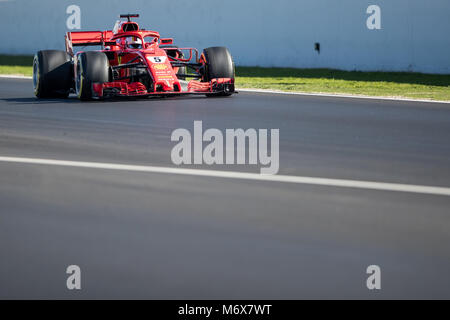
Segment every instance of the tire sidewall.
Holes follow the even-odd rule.
[[[91,96],[91,92],[86,92],[87,90],[85,81],[83,81],[84,77],[83,65],[85,64],[85,57],[84,53],[81,53],[77,58],[75,76],[74,74],[75,80],[75,87],[77,96],[80,100],[84,100],[89,98]]]
[[[35,96],[40,97],[42,96],[43,87],[42,84],[42,76],[41,67],[39,61],[39,53],[38,53],[34,55],[33,62],[33,87]]]

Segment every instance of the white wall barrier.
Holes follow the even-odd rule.
[[[64,49],[64,33],[69,30],[96,30],[111,29],[119,13],[138,13],[142,16],[136,20],[142,27],[159,31],[162,36],[173,37],[179,45],[201,48],[218,45],[229,47],[238,65],[313,68],[335,68],[349,70],[415,71],[433,73],[450,73],[450,0],[286,0],[175,0],[171,1],[155,0],[39,0],[0,0],[0,53],[19,54],[30,54],[41,49]]]

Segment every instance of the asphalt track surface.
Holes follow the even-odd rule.
[[[0,162],[0,298],[126,298],[181,299],[424,298],[450,298],[450,196],[439,195],[226,178],[4,162]],[[280,174],[284,175],[450,187],[450,106],[446,104],[246,93],[227,98],[186,97],[178,99],[123,100],[81,103],[73,97],[67,100],[38,100],[33,97],[30,80],[0,79],[0,156],[172,167],[170,134],[177,128],[193,129],[193,120],[203,120],[203,128],[280,128]],[[82,271],[82,290],[70,292],[66,287],[66,266],[79,265]],[[381,290],[369,291],[366,286],[368,265],[381,266]],[[186,166],[192,169],[223,170],[237,172],[258,172],[258,166]]]

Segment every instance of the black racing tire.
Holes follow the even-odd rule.
[[[79,54],[77,58],[77,64],[75,78],[75,87],[77,95],[80,100],[91,100],[93,96],[92,89],[92,83],[104,83],[110,81],[110,74],[109,61],[105,53],[97,51],[87,51]]]
[[[72,85],[72,71],[71,56],[64,51],[54,50],[43,50],[36,53],[33,60],[33,84],[35,96],[39,98],[67,98],[70,92]]]
[[[167,55],[170,56],[174,57],[178,51],[179,56],[182,57],[183,57],[183,52],[182,54],[181,50],[178,50],[179,47],[175,45],[161,45],[160,48],[162,49],[166,49]],[[188,69],[184,66],[179,68],[177,72],[177,76],[179,80],[187,80],[185,79],[187,78],[178,76],[180,74],[186,74],[187,70]],[[175,50],[170,50],[170,49],[174,49]]]
[[[203,50],[203,54],[206,60],[203,81],[210,81],[216,78],[228,78],[235,79],[235,66],[231,55],[227,48],[223,47],[211,47]],[[207,94],[208,97],[221,96],[229,96],[234,93],[234,85],[229,92],[223,92],[211,94]]]

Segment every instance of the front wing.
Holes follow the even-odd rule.
[[[170,96],[194,94],[229,94],[236,93],[235,90],[234,79],[228,78],[217,78],[207,82],[203,82],[196,80],[192,80],[187,83],[187,87],[184,89],[180,87],[178,91],[155,91],[149,92],[143,84],[139,82],[124,82],[118,81],[103,83],[92,83],[92,89],[93,97],[98,99],[118,97],[138,97],[161,96]]]

